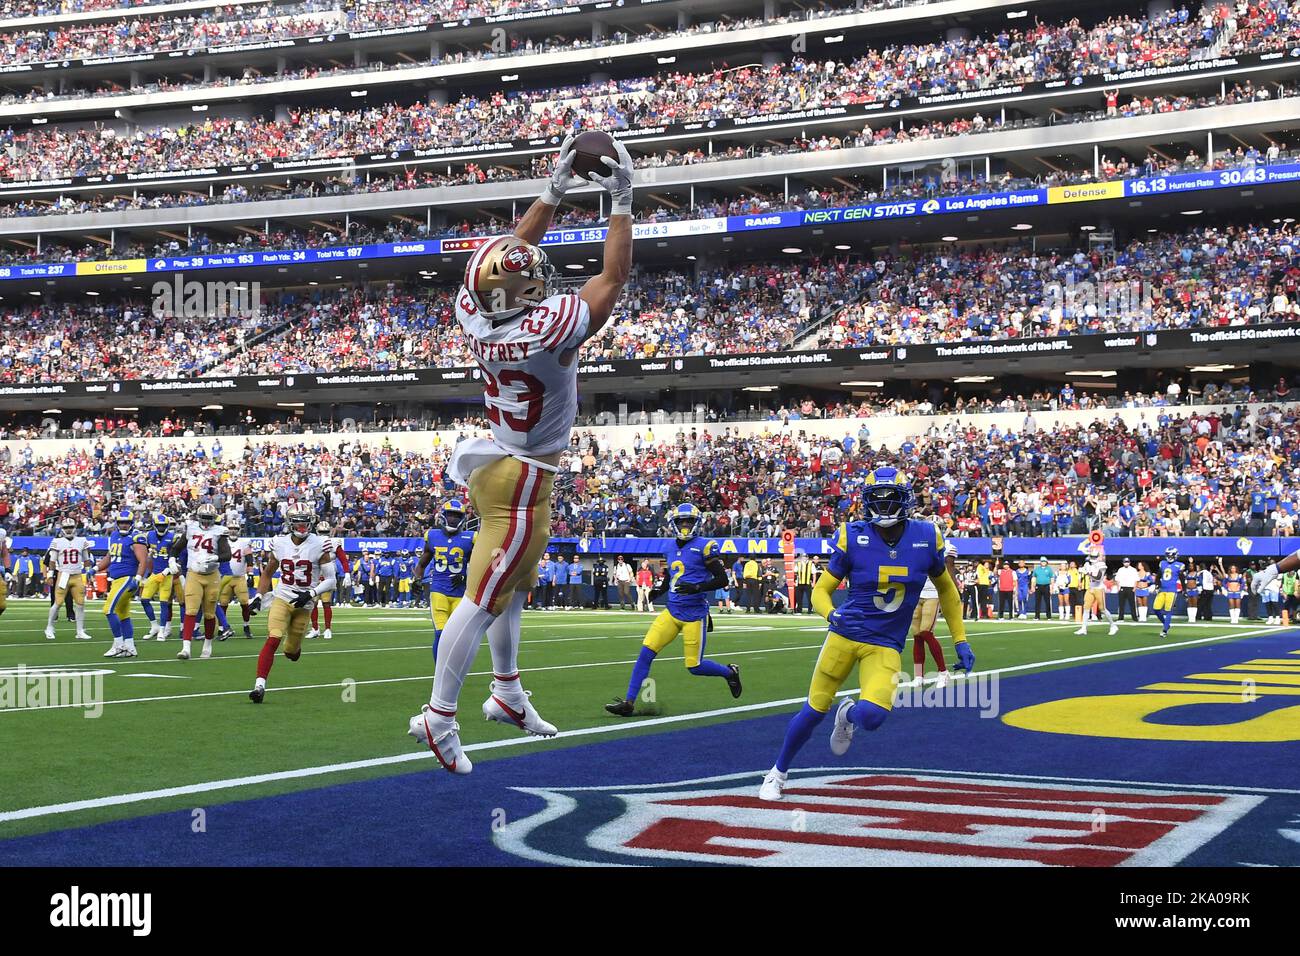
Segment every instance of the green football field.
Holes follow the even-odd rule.
[[[264,635],[264,615],[253,619],[255,640],[238,637],[217,645],[213,660],[177,661],[178,638],[162,643],[137,639],[140,656],[133,660],[103,659],[108,631],[97,608],[86,608],[91,642],[74,641],[72,625],[60,621],[55,642],[43,639],[46,603],[12,600],[0,623],[0,685],[13,694],[19,667],[84,674],[76,683],[103,695],[98,712],[67,702],[0,699],[0,752],[4,752],[4,785],[0,789],[0,839],[103,821],[248,798],[391,774],[442,772],[406,732],[408,720],[428,698],[433,668],[427,611],[348,608],[335,612],[333,641],[308,641],[298,663],[277,657],[266,702],[257,706],[247,699]],[[691,677],[682,666],[680,645],[669,646],[654,667],[654,703],[641,702],[639,716],[624,720],[607,715],[601,705],[622,693],[651,615],[628,612],[580,610],[524,613],[520,663],[538,711],[562,730],[559,737],[545,742],[481,719],[479,708],[488,691],[491,664],[484,647],[461,700],[462,739],[477,762],[533,750],[798,709],[824,634],[824,623],[809,615],[779,616],[716,613],[707,656],[741,665],[745,695],[733,701],[722,680]],[[1019,621],[975,623],[969,629],[979,671],[995,670],[1008,677],[1095,660],[1281,630],[1256,624],[1183,624],[1162,644],[1157,624],[1125,624],[1116,638],[1094,623],[1085,638],[1073,635],[1074,624]],[[940,627],[945,652],[952,661],[951,643]]]

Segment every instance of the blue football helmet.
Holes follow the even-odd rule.
[[[1179,556],[1179,552],[1177,548],[1173,546],[1166,548],[1164,553],[1166,560],[1173,562],[1177,560]]]
[[[160,511],[154,514],[152,518],[155,528],[160,534],[166,532],[170,526],[170,517],[165,513]]]
[[[703,521],[703,516],[698,507],[691,503],[682,503],[673,510],[670,517],[670,524],[678,540],[685,541],[696,536]]]
[[[465,507],[461,500],[454,498],[443,502],[436,517],[436,526],[441,528],[449,534],[457,533],[463,527],[466,515]]]
[[[915,505],[911,488],[905,476],[894,467],[882,466],[872,471],[866,478],[866,486],[863,497],[863,509],[866,521],[873,526],[890,527],[909,517]]]
[[[123,508],[116,513],[115,520],[116,525],[120,533],[128,534],[133,531],[135,522],[135,516],[131,509],[127,508]]]

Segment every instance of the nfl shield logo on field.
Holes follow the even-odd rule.
[[[706,863],[760,866],[1163,866],[1175,865],[1265,801],[1263,796],[1055,778],[1009,778],[867,768],[792,770],[781,803],[758,799],[761,771],[643,786],[516,788],[543,801],[541,809],[494,832],[498,848],[533,861],[564,865],[673,865]]]

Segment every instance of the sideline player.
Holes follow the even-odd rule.
[[[273,537],[264,556],[258,589],[250,601],[254,613],[261,608],[264,595],[271,594],[271,604],[267,615],[268,637],[259,655],[254,687],[249,694],[250,701],[260,704],[264,700],[267,681],[277,651],[283,640],[285,658],[296,662],[301,656],[301,644],[307,629],[311,608],[322,595],[333,590],[336,584],[336,564],[330,539],[311,532],[313,514],[310,509],[300,504],[292,507],[285,518],[289,533]],[[277,578],[272,592],[272,575]]]
[[[230,546],[226,527],[217,524],[217,511],[211,503],[203,503],[196,508],[194,518],[186,521],[182,533],[172,543],[172,571],[179,570],[175,560],[183,553],[185,557],[184,599],[185,603],[182,631],[182,649],[176,656],[182,660],[191,660],[191,645],[201,612],[204,624],[204,643],[200,659],[211,658],[217,622],[216,608],[220,585],[219,566],[231,559]]]
[[[1094,611],[1103,616],[1109,625],[1108,636],[1115,636],[1119,630],[1117,621],[1107,607],[1105,584],[1107,573],[1107,566],[1102,552],[1096,548],[1091,548],[1081,573],[1087,587],[1082,604],[1082,614],[1079,620],[1080,627],[1073,633],[1079,636],[1086,636],[1090,614]]]
[[[587,281],[578,294],[562,293],[554,266],[539,245],[567,188],[572,184],[573,136],[563,143],[549,185],[521,219],[513,234],[484,241],[470,258],[455,312],[485,382],[484,403],[493,438],[463,440],[456,447],[448,472],[469,489],[470,501],[480,520],[478,539],[466,573],[466,598],[450,614],[439,641],[434,684],[429,703],[408,722],[408,732],[431,749],[444,768],[456,773],[469,773],[473,766],[461,747],[456,716],[461,688],[486,633],[493,661],[494,679],[482,710],[485,717],[543,736],[555,735],[557,728],[541,719],[521,685],[517,663],[521,611],[539,559],[549,540],[551,494],[559,461],[566,449],[577,412],[577,359],[580,346],[605,327],[631,271],[633,163],[625,147],[615,141],[618,161],[607,157],[608,175],[591,177],[608,191],[611,203],[601,272]]]
[[[668,594],[666,605],[650,626],[633,669],[625,696],[605,705],[607,713],[624,717],[633,715],[636,698],[649,674],[656,656],[680,635],[683,641],[684,663],[691,675],[721,677],[726,680],[733,699],[740,697],[742,692],[739,665],[723,665],[704,657],[709,619],[708,593],[725,586],[727,579],[726,568],[718,557],[718,541],[700,537],[698,533],[704,517],[694,504],[684,503],[677,506],[670,518],[677,546],[668,556],[664,580],[651,594],[652,601],[666,590]]]
[[[244,637],[251,639],[253,635],[251,628],[251,602],[247,579],[249,561],[252,556],[252,541],[243,535],[242,517],[236,512],[231,515],[227,527],[229,536],[230,560],[222,563],[219,568],[221,576],[217,604],[217,615],[221,628],[220,639],[224,641],[234,634],[228,623],[227,610],[232,599],[238,599],[241,611]]]
[[[1170,547],[1165,550],[1165,557],[1160,562],[1157,579],[1157,592],[1154,599],[1153,608],[1157,617],[1163,623],[1161,637],[1167,637],[1172,623],[1174,604],[1183,574],[1184,566],[1178,559],[1179,553],[1177,548]]]
[[[54,576],[53,597],[48,616],[45,638],[55,640],[55,622],[67,596],[71,596],[76,629],[75,639],[80,640],[91,640],[90,635],[85,632],[86,560],[90,553],[90,543],[87,538],[78,534],[78,523],[73,517],[63,518],[60,527],[61,535],[51,541],[47,554],[47,564]]]
[[[109,580],[106,599],[103,608],[114,642],[104,657],[136,657],[133,623],[130,617],[131,598],[140,587],[140,578],[149,576],[152,566],[146,534],[134,531],[135,520],[134,513],[129,509],[121,509],[115,517],[115,530],[111,533],[107,553],[96,563],[97,572],[107,570]]]
[[[152,638],[162,642],[170,637],[172,614],[172,599],[176,578],[169,570],[168,561],[176,532],[171,527],[170,517],[160,511],[153,515],[153,529],[146,534],[152,565],[152,573],[145,579],[140,590],[140,604],[151,625],[145,640]],[[160,605],[156,616],[153,605],[156,598]]]
[[[434,520],[434,526],[425,535],[424,546],[415,570],[416,579],[423,580],[428,572],[429,602],[434,633],[432,651],[436,663],[440,637],[449,617],[460,603],[465,593],[466,571],[476,539],[476,532],[465,529],[466,511],[461,499],[452,498],[442,503]]]
[[[947,683],[948,677],[945,659],[940,645],[933,631],[940,607],[939,592],[933,581],[926,576],[911,622],[911,631],[913,639],[913,684],[917,686],[924,684],[925,661],[927,647],[937,667],[936,682],[941,686]],[[958,552],[953,543],[945,541],[944,550],[944,562],[950,576],[956,582],[955,560]]]
[[[860,679],[861,700],[844,699],[837,707],[830,742],[832,754],[846,753],[856,729],[876,730],[892,709],[908,627],[926,577],[935,582],[944,619],[950,629],[961,669],[970,674],[976,661],[966,638],[960,595],[947,566],[942,532],[930,522],[909,518],[914,502],[910,487],[896,468],[880,466],[867,476],[862,501],[864,520],[841,524],[826,571],[819,577],[813,596],[814,608],[830,625],[812,677],[808,700],[791,721],[775,764],[765,777],[759,795],[762,800],[782,800],[790,763],[832,706],[837,693],[856,665]],[[836,609],[833,604],[833,593],[848,578],[848,598]]]
[[[311,627],[306,636],[307,640],[319,637],[327,641],[332,639],[332,629],[333,607],[336,589],[322,594],[317,605],[313,606],[311,614]],[[343,539],[332,537],[332,529],[328,523],[322,521],[317,524],[317,534],[326,539],[329,543],[336,562],[336,582],[344,579],[350,573],[350,566],[345,552]],[[323,631],[319,630],[320,609],[323,605],[325,626]]]

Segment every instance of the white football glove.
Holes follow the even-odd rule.
[[[249,610],[250,616],[255,615],[262,609],[263,597],[260,593],[255,593],[250,597],[249,606]]]
[[[1276,564],[1272,563],[1262,570],[1256,573],[1252,581],[1253,589],[1256,594],[1262,594],[1267,587],[1271,583],[1277,578],[1279,573]]]
[[[609,192],[611,199],[610,215],[631,215],[633,191],[632,183],[634,168],[632,158],[622,143],[615,138],[614,145],[619,157],[618,161],[604,156],[602,160],[611,170],[607,176],[592,174],[591,179],[603,187]]]
[[[575,139],[575,134],[570,133],[561,144],[558,156],[549,181],[541,197],[542,201],[550,205],[558,205],[569,188],[573,185],[575,178],[572,174],[572,168],[575,156],[573,144]]]
[[[173,557],[168,559],[167,572],[170,575],[176,575],[180,573],[180,566],[178,561]]]

